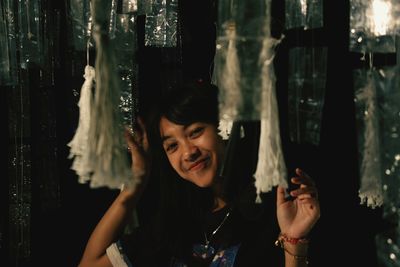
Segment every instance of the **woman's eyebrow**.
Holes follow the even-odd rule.
[[[161,139],[162,143],[163,143],[169,139],[173,137],[167,135],[166,136],[162,136]]]
[[[171,138],[172,138],[172,136],[166,135],[164,136],[162,136],[161,139],[162,143],[163,143],[167,140]],[[183,126],[183,130],[185,130],[190,127],[193,123],[192,124],[184,125]]]

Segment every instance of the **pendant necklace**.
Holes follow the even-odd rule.
[[[208,233],[204,232],[205,242],[205,244],[198,245],[194,247],[194,254],[204,259],[208,258],[215,254],[216,251],[215,250],[210,244],[211,241],[214,236],[218,231],[224,224],[228,217],[229,217],[231,210],[229,210],[222,221],[219,225],[211,234],[209,238],[208,239],[207,234]]]

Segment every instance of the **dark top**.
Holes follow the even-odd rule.
[[[283,266],[283,254],[282,250],[273,244],[279,232],[276,221],[275,202],[270,199],[271,195],[264,198],[263,204],[253,204],[249,209],[249,205],[237,205],[233,208],[227,206],[215,212],[208,214],[205,219],[205,226],[203,229],[192,229],[199,233],[193,241],[192,256],[190,259],[183,260],[168,254],[166,249],[156,249],[157,245],[148,229],[144,226],[136,229],[133,234],[125,236],[119,241],[119,248],[127,261],[129,266],[138,267],[182,267],[186,266],[195,267],[223,267]],[[211,249],[205,250],[205,245],[204,228],[206,229],[208,239],[210,239],[211,233],[219,226],[226,216],[227,212],[231,212],[223,224],[211,239],[210,242]],[[214,252],[209,258],[202,258],[201,255],[212,252],[214,248]]]

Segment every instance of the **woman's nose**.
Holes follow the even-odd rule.
[[[197,159],[200,155],[201,154],[200,151],[197,146],[194,145],[190,143],[186,143],[185,145],[184,158],[187,161],[196,161]]]

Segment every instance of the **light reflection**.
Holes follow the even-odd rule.
[[[373,33],[377,36],[387,35],[389,28],[391,20],[391,16],[390,12],[391,8],[391,4],[392,3],[381,0],[373,0],[372,7],[371,22],[372,20]]]

